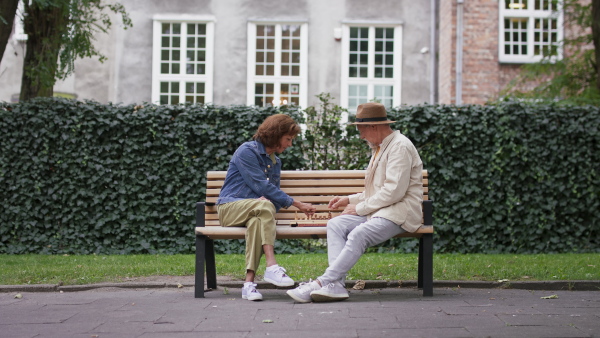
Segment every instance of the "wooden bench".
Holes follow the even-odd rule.
[[[196,225],[195,298],[204,298],[205,282],[205,271],[207,288],[212,289],[217,289],[214,244],[214,240],[227,239],[244,239],[246,227],[220,227],[215,203],[225,179],[226,171],[208,171],[207,178],[206,201],[197,203],[196,210]],[[281,189],[291,196],[301,201],[314,204],[317,215],[328,215],[329,211],[327,205],[330,199],[335,196],[343,196],[364,191],[365,170],[326,170],[321,171],[281,171]],[[423,201],[423,224],[415,233],[404,233],[395,237],[419,238],[418,273],[418,287],[423,289],[423,296],[433,296],[433,210],[432,201],[428,199],[428,176],[427,171],[423,169],[423,181],[424,191]],[[326,227],[313,227],[291,226],[297,223],[303,223],[304,214],[293,207],[286,209],[281,208],[277,214],[277,239],[326,238]]]

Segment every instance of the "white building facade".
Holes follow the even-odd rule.
[[[101,64],[95,59],[83,59],[76,62],[74,76],[55,85],[57,93],[82,100],[89,99],[105,103],[140,104],[150,102],[158,104],[209,103],[220,105],[273,105],[294,104],[304,107],[318,104],[317,94],[330,92],[336,103],[353,111],[359,103],[376,100],[390,107],[406,104],[417,104],[435,101],[435,7],[436,1],[376,0],[363,1],[351,0],[183,0],[170,1],[148,0],[120,0],[132,19],[133,27],[123,31],[118,17],[113,17],[113,25],[109,34],[97,36],[97,49],[109,59]],[[0,101],[17,101],[20,89],[25,43],[13,33],[0,66]]]

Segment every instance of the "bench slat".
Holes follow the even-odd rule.
[[[291,179],[315,179],[332,178],[336,179],[343,178],[364,178],[367,170],[290,170],[281,172],[281,180],[288,178]],[[226,171],[209,171],[207,174],[207,180],[224,180],[226,176]],[[425,168],[423,171],[423,177],[428,177],[428,172]]]
[[[278,226],[276,230],[276,238],[281,239],[317,238],[326,238],[326,227],[300,227]],[[210,239],[244,239],[246,227],[195,227],[195,235],[202,235],[207,237]],[[419,237],[425,234],[433,233],[433,226],[423,226],[413,233],[403,233],[394,237]]]

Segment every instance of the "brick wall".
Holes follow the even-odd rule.
[[[463,6],[463,22],[462,103],[467,104],[483,104],[498,97],[500,92],[519,72],[519,64],[500,64],[498,60],[499,19],[498,0],[465,0]],[[456,20],[457,0],[440,0],[439,63],[439,80],[438,91],[439,103],[450,104],[456,103]]]

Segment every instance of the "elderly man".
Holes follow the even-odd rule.
[[[403,232],[414,232],[420,227],[422,214],[422,162],[416,149],[410,140],[399,132],[391,129],[390,125],[393,121],[388,120],[385,107],[378,103],[366,103],[358,106],[355,123],[361,138],[367,141],[372,149],[372,157],[366,172],[364,192],[358,194],[330,199],[328,207],[333,210],[344,208],[341,215],[330,220],[327,225],[328,260],[329,266],[323,274],[315,280],[300,284],[296,289],[286,291],[288,295],[298,302],[306,303],[313,301],[318,302],[343,300],[350,297],[344,285],[346,274],[356,263],[368,247],[379,244]]]

